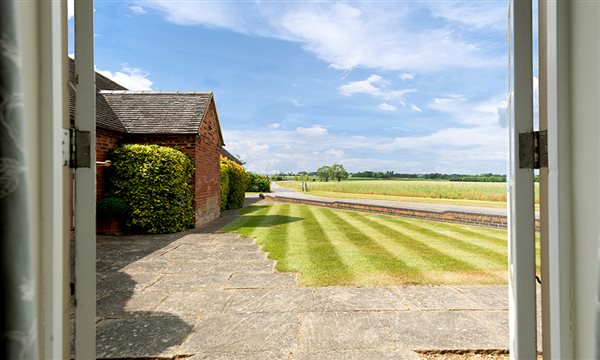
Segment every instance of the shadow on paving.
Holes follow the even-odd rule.
[[[161,261],[156,259],[177,246],[173,244],[190,234],[210,234],[238,218],[243,211],[255,211],[255,208],[224,211],[221,217],[201,227],[174,234],[117,236],[97,236],[96,278],[97,282],[96,298],[97,302],[96,326],[97,330],[97,357],[105,359],[152,358],[159,356],[169,358],[175,355],[177,349],[193,329],[194,319],[187,319],[170,313],[153,310],[168,296],[151,290],[143,291],[159,280]],[[245,206],[255,203],[261,199],[246,199]]]
[[[128,358],[152,357],[158,354],[170,356],[192,331],[193,326],[179,317],[169,313],[153,311],[149,311],[158,304],[155,294],[134,293],[135,288],[139,285],[129,274],[119,271],[112,275],[109,282],[113,285],[107,290],[107,283],[103,283],[99,288],[97,303],[97,349],[96,353],[98,358]]]

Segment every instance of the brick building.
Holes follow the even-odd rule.
[[[216,108],[212,92],[176,92],[130,91],[100,74],[96,73],[96,161],[109,160],[113,150],[123,143],[155,144],[177,148],[194,158],[195,168],[193,183],[196,226],[220,217],[220,183],[219,158],[221,153],[226,153]],[[97,199],[102,198],[106,192],[105,167],[97,167]],[[71,113],[74,114],[74,93],[71,91]]]

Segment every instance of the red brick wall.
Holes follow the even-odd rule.
[[[124,138],[124,135],[119,132],[98,128],[96,130],[96,161],[102,161],[109,160],[111,152],[118,147]],[[96,196],[98,200],[103,198],[106,190],[105,175],[105,167],[96,167],[97,172],[96,177]]]
[[[196,203],[197,205],[196,220],[197,225],[202,224],[217,218],[220,216],[220,153],[221,143],[215,105],[213,100],[211,102],[199,130],[200,135],[196,139]]]

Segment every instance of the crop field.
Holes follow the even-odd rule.
[[[431,181],[377,180],[352,180],[354,181],[331,182],[308,182],[309,193],[322,196],[345,197],[358,197],[355,195],[365,195],[365,198],[375,198],[379,195],[383,200],[387,197],[400,197],[397,201],[403,198],[461,200],[490,202],[491,204],[481,204],[490,206],[495,202],[499,206],[505,206],[507,193],[505,183],[467,182]],[[300,182],[292,181],[279,181],[278,184],[284,187],[300,190]],[[538,187],[536,183],[536,203],[539,202]]]
[[[242,209],[242,216],[221,230],[228,232],[236,232],[248,237],[254,237],[271,259],[277,260],[276,270],[284,272],[298,272],[300,284],[306,286],[353,285],[434,284],[505,284],[507,280],[507,230],[437,222],[295,204],[256,204]]]

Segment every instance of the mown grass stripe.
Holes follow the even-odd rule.
[[[327,214],[327,209],[320,207],[311,207],[316,219],[320,224],[323,229],[326,229],[325,232],[331,244],[335,247],[337,252],[344,263],[355,268],[355,273],[360,274],[373,274],[379,271],[371,261],[370,256],[360,247],[348,238],[348,234],[341,229],[337,224],[333,222]],[[359,284],[364,280],[360,279],[355,279],[357,284]]]
[[[482,228],[481,231],[475,231],[467,229],[466,226],[456,224],[452,229],[453,232],[470,238],[475,238],[487,241],[487,242],[492,243],[506,250],[507,244],[507,236],[506,231],[500,230]],[[440,228],[447,224],[437,222],[432,222],[432,226]],[[498,233],[494,235],[489,234],[489,230]]]
[[[390,252],[403,261],[406,267],[414,269],[432,268],[431,262],[405,243],[397,241],[396,234],[392,235],[378,227],[374,227],[372,222],[363,215],[357,212],[349,211],[344,211],[342,216],[354,222],[355,226],[366,231],[373,232],[376,240]]]
[[[406,232],[427,237],[431,246],[448,255],[459,259],[464,262],[467,262],[476,268],[481,269],[489,268],[492,263],[499,267],[506,266],[507,262],[506,253],[497,252],[484,248],[472,243],[437,232],[428,228],[425,221],[420,221],[421,226],[415,221],[398,218],[391,219],[383,218],[386,223],[393,224]]]
[[[290,232],[289,229],[291,218],[289,215],[290,211],[290,204],[284,204],[273,208],[274,211],[270,212],[264,216],[264,220],[260,224],[263,228],[269,226],[271,235],[269,242],[264,242],[260,239],[256,241],[263,245],[263,250],[269,253],[269,258],[276,259],[283,258],[284,260],[288,245],[288,236]]]
[[[314,274],[311,279],[311,285],[348,284],[352,284],[355,277],[347,264],[343,262],[335,247],[324,230],[318,218],[314,213],[313,208],[308,206],[300,205],[302,215],[305,219],[302,223],[307,248],[310,259],[311,270],[309,271]]]
[[[450,255],[417,239],[416,237],[412,237],[403,232],[380,221],[383,216],[378,216],[376,221],[369,216],[364,216],[364,219],[373,227],[393,238],[397,241],[413,248],[415,252],[421,256],[429,259],[433,270],[458,270],[469,271],[478,270],[478,268],[467,262],[459,258]]]
[[[507,250],[506,243],[501,247],[496,246],[493,244],[489,244],[484,240],[482,240],[475,235],[473,237],[469,238],[453,235],[454,231],[453,231],[458,225],[452,224],[435,222],[410,219],[402,219],[401,221],[414,225],[418,230],[434,237],[445,238],[449,239],[458,246],[465,250],[473,252],[479,255],[489,256],[493,258],[501,259],[506,264]]]
[[[273,206],[249,206],[251,207],[243,208],[241,214],[244,214],[234,222],[222,228],[222,231],[228,232],[232,232],[234,231],[239,232],[243,235],[249,237],[255,237],[251,234],[253,234],[257,228],[256,225],[262,219],[255,216],[262,216],[269,213],[273,210]]]
[[[273,253],[274,257],[268,256],[278,261],[276,267],[277,271],[288,272],[300,272],[300,282],[306,274],[302,265],[309,262],[309,258],[305,240],[304,227],[302,222],[306,220],[302,215],[298,206],[291,206],[288,208],[287,215],[292,219],[299,219],[288,224],[287,224],[284,238],[286,243],[283,251],[276,252]]]
[[[459,239],[475,244],[483,248],[505,257],[507,256],[507,240],[502,244],[497,243],[489,240],[477,238],[475,234],[472,238],[457,231],[456,232],[453,223],[453,227],[447,228],[441,226],[428,224],[433,230],[446,235],[452,238]]]
[[[335,212],[329,209],[321,209],[322,213],[344,234],[347,239],[360,249],[373,268],[389,277],[404,279],[410,277],[413,281],[420,277],[420,272],[415,268],[407,266],[405,262],[381,245],[371,236],[352,224],[341,216],[346,211],[339,211]]]

